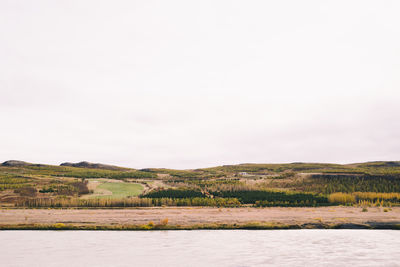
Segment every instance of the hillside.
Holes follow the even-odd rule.
[[[138,170],[103,164],[85,162],[75,163],[64,163],[59,166],[29,163],[21,161],[7,161],[0,165],[0,205],[5,206],[70,206],[123,206],[241,206],[245,205],[262,206],[320,206],[341,204],[396,205],[400,202],[400,162],[394,161],[371,162],[350,164],[301,163],[279,164],[241,164],[189,170],[183,170],[156,168]]]

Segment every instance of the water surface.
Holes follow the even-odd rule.
[[[230,230],[196,230],[192,231],[0,231],[0,266],[155,266],[400,266],[400,231],[385,230]]]

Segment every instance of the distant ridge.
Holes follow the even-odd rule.
[[[86,161],[82,161],[82,162],[75,163],[67,162],[60,164],[60,166],[65,166],[83,168],[101,169],[110,170],[130,170],[129,168],[125,168],[112,165],[103,164],[97,163],[91,163]]]
[[[13,160],[9,160],[4,162],[3,161],[2,166],[17,167],[33,165],[32,163],[24,162],[25,161]]]
[[[198,171],[215,168],[253,167],[263,167],[268,168],[272,166],[285,165],[289,166],[292,165],[318,165],[317,168],[328,167],[332,168],[337,166],[350,167],[370,167],[375,168],[382,167],[393,168],[400,167],[400,161],[367,161],[369,162],[347,163],[342,164],[336,163],[329,163],[307,162],[278,163],[249,163],[231,164],[206,168],[188,169],[186,170]],[[75,163],[69,162],[64,162],[58,166],[65,166],[81,168],[102,169],[106,170],[127,171],[137,170],[137,169],[99,163],[93,163],[86,161],[83,161]],[[32,163],[19,160],[8,160],[0,164],[0,166],[11,167],[20,167],[33,166],[37,167],[54,166],[54,165]],[[147,172],[164,171],[168,171],[168,168],[145,168],[139,170]]]

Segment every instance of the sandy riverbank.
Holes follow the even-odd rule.
[[[397,228],[400,223],[400,206],[384,212],[384,208],[368,208],[368,212],[362,212],[362,208],[356,207],[329,207],[307,208],[225,208],[168,207],[164,208],[111,209],[0,209],[0,225],[4,228],[15,225],[50,225],[60,223],[71,226],[112,226],[145,225],[151,223],[158,224],[163,220],[168,219],[168,226],[191,227],[198,225],[241,225],[252,223],[294,226],[305,228],[333,227],[352,228],[362,225],[369,227],[380,227]]]

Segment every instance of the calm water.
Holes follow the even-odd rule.
[[[0,266],[158,266],[311,266],[400,266],[400,231],[380,230],[277,230],[272,231],[262,230],[254,231],[238,230],[204,231],[154,231],[150,232],[112,231],[0,231]]]

